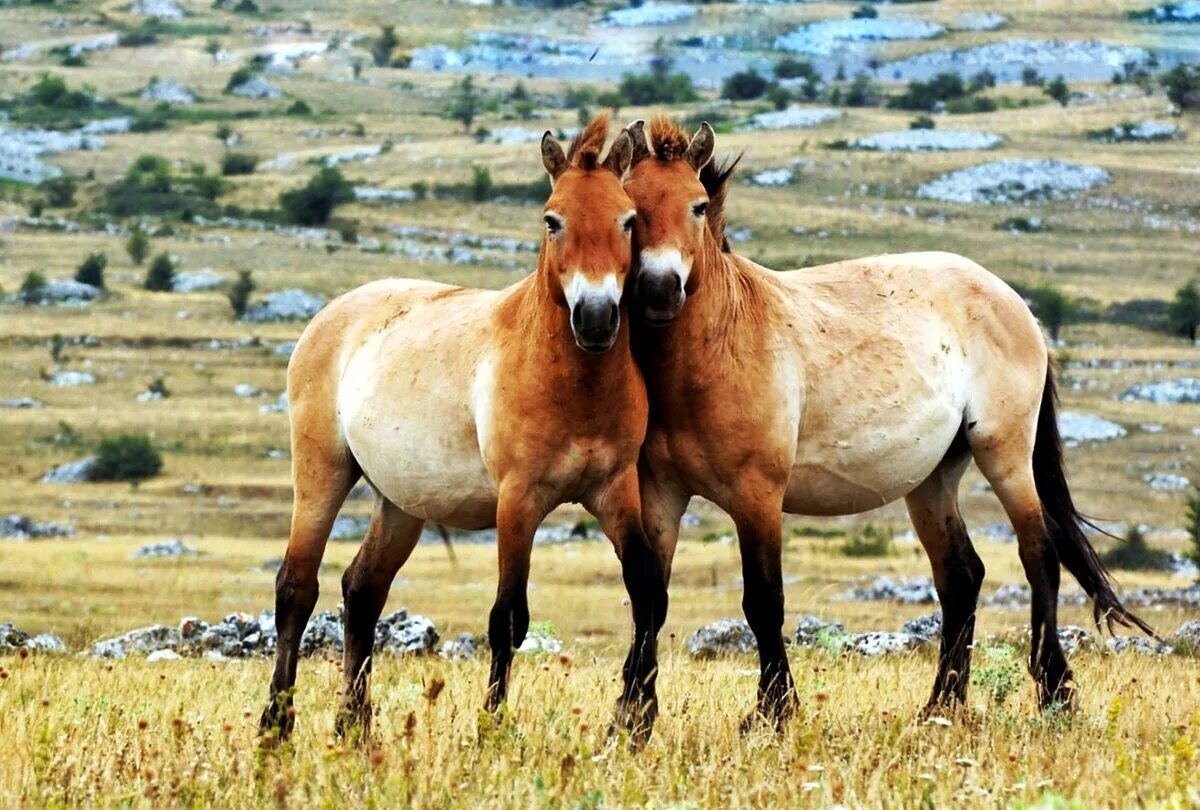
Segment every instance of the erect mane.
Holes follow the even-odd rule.
[[[703,166],[699,174],[699,179],[709,198],[709,202],[706,214],[706,222],[710,232],[720,245],[723,252],[731,252],[731,247],[725,232],[726,224],[724,208],[730,180],[733,173],[742,158],[743,154],[739,154],[735,157],[726,157],[719,165],[715,157]]]
[[[609,125],[609,116],[608,112],[602,112],[595,117],[572,141],[568,149],[567,158],[569,164],[585,170],[591,170],[599,167],[601,160],[601,155],[607,136]]]
[[[655,157],[661,161],[669,161],[683,158],[687,150],[691,140],[687,133],[665,116],[660,115],[654,117],[651,122],[650,138]]]

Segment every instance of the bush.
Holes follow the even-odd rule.
[[[1172,333],[1186,337],[1189,341],[1196,342],[1197,332],[1200,327],[1200,292],[1195,281],[1191,281],[1176,291],[1175,297],[1169,305],[1167,311],[1168,327]]]
[[[791,57],[786,57],[774,65],[774,75],[780,79],[788,79],[803,78],[812,83],[818,83],[821,79],[820,74],[811,62],[807,60],[796,59]]]
[[[844,105],[852,107],[862,107],[870,105],[877,94],[877,88],[874,82],[865,74],[859,74],[852,82],[843,99]]]
[[[868,523],[859,534],[854,535],[844,542],[839,548],[840,554],[850,557],[885,557],[891,553],[892,545],[892,535],[889,530],[876,528],[873,524]]]
[[[1042,92],[1065,108],[1068,104],[1071,96],[1071,92],[1063,76],[1060,75],[1053,80],[1045,85]]]
[[[104,438],[99,444],[95,463],[87,474],[90,481],[129,481],[135,483],[158,474],[162,470],[163,462],[161,455],[146,435],[125,434]]]
[[[1052,340],[1057,341],[1062,327],[1071,321],[1075,313],[1075,305],[1064,293],[1052,286],[1047,285],[1035,290],[1030,294],[1033,312],[1043,323],[1046,327]]]
[[[146,154],[139,157],[128,169],[122,178],[104,189],[100,207],[103,212],[116,217],[151,215],[190,220],[197,214],[213,217],[218,216],[220,211],[213,201],[228,188],[219,176],[207,174],[202,166],[195,166],[188,175],[178,177],[173,175],[170,164],[161,156]]]
[[[395,25],[383,25],[379,36],[372,45],[371,51],[373,61],[377,67],[386,67],[390,65],[393,51],[401,44],[395,32]]]
[[[157,376],[147,388],[147,393],[151,394],[163,399],[171,397],[169,389],[165,386],[165,379],[161,376]]]
[[[1200,488],[1198,488],[1187,498],[1184,529],[1189,535],[1191,548],[1187,554],[1188,558],[1198,566],[1200,566]]]
[[[1011,232],[1032,233],[1042,232],[1047,230],[1044,220],[1039,217],[1016,216],[1007,218],[996,225],[994,229],[998,230]]]
[[[874,19],[878,17],[878,13],[874,6],[868,3],[863,3],[854,9],[851,15],[853,19]]]
[[[223,176],[246,175],[253,174],[256,168],[258,157],[247,153],[225,152],[221,160],[221,172]]]
[[[171,292],[173,288],[175,266],[167,252],[161,252],[153,259],[143,283],[143,288],[148,291],[159,292]]]
[[[737,72],[726,78],[722,85],[721,98],[732,100],[750,100],[760,98],[765,94],[770,86],[770,82],[753,69]]]
[[[491,196],[494,184],[489,170],[486,166],[478,165],[472,165],[472,175],[471,196],[474,201],[481,202],[488,200]]]
[[[456,85],[456,92],[448,112],[451,118],[461,123],[465,132],[469,132],[476,116],[482,111],[482,101],[475,87],[473,76],[467,75]]]
[[[44,275],[38,271],[32,270],[26,274],[18,291],[18,297],[21,302],[27,305],[39,303],[43,300],[44,291],[47,281]]]
[[[987,645],[981,649],[984,664],[975,668],[971,675],[971,683],[986,695],[993,704],[1002,706],[1012,694],[1016,693],[1024,682],[1020,657],[1014,648],[1009,644]]]
[[[125,243],[125,248],[133,263],[138,266],[142,264],[149,252],[150,246],[150,239],[141,229],[135,229]]]
[[[994,88],[997,82],[997,78],[995,74],[989,70],[985,69],[972,76],[969,85],[970,92],[979,92],[986,89]]]
[[[939,103],[966,96],[966,87],[960,75],[953,72],[942,72],[928,82],[920,81],[912,81],[903,94],[892,99],[887,106],[898,109],[920,111],[933,111]]]
[[[1182,109],[1200,107],[1200,66],[1181,64],[1163,74],[1160,80],[1170,101]]]
[[[106,288],[104,273],[107,263],[107,257],[103,252],[90,254],[77,269],[74,277],[75,281],[93,286],[102,289]]]
[[[231,93],[233,89],[251,80],[255,76],[255,71],[249,66],[243,66],[234,71],[228,79],[223,92],[227,94]]]
[[[1160,549],[1151,548],[1144,535],[1138,527],[1134,526],[1129,529],[1122,542],[1100,555],[1103,563],[1109,568],[1127,570],[1171,570],[1173,566],[1173,558],[1170,553]]]
[[[44,194],[46,205],[53,208],[65,208],[74,206],[76,202],[75,195],[77,187],[76,183],[72,178],[64,176],[43,181],[39,186],[39,190]]]
[[[1036,69],[1032,67],[1027,67],[1022,70],[1021,77],[1022,85],[1030,87],[1040,87],[1044,84],[1044,80]]]
[[[235,317],[240,319],[247,309],[250,297],[256,288],[256,284],[253,280],[250,271],[241,269],[238,273],[238,278],[228,293],[228,298]]]
[[[908,127],[913,130],[933,130],[936,126],[934,119],[926,115],[922,115],[911,120]]]
[[[336,168],[327,167],[322,169],[303,187],[281,193],[279,197],[280,206],[288,220],[296,224],[311,226],[327,224],[336,206],[353,199],[353,187]]]
[[[313,114],[313,110],[309,104],[302,100],[296,100],[285,110],[285,114],[292,116],[308,116]]]

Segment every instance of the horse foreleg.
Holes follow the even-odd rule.
[[[532,542],[537,527],[551,508],[541,493],[532,487],[523,484],[501,486],[497,513],[499,576],[496,599],[490,613],[488,634],[492,657],[485,709],[495,713],[506,699],[509,674],[514,650],[524,642],[530,621],[527,599],[527,590]]]
[[[669,586],[673,560],[680,530],[680,522],[690,500],[690,494],[668,479],[654,474],[643,458],[638,470],[643,522],[647,539],[660,560],[664,577]]]
[[[736,499],[731,513],[737,528],[742,561],[744,587],[743,608],[747,620],[756,638],[760,660],[760,675],[756,710],[742,724],[742,731],[748,731],[759,717],[765,718],[780,729],[795,705],[795,690],[783,640],[784,600],[781,553],[782,543],[782,492],[776,497],[762,494],[771,490],[764,483],[760,488],[748,487],[745,496]]]
[[[622,565],[622,575],[631,602],[634,626],[633,639],[623,667],[623,691],[617,702],[613,728],[629,731],[634,748],[644,745],[651,734],[658,710],[656,684],[658,671],[657,638],[665,619],[668,607],[668,594],[661,559],[649,543],[643,529],[637,470],[631,467],[608,483],[599,496],[588,504],[612,542]]]
[[[344,693],[336,724],[338,735],[345,735],[357,725],[364,737],[369,731],[371,712],[369,684],[377,622],[386,602],[389,590],[398,571],[408,559],[420,536],[425,521],[409,515],[382,497],[377,497],[375,510],[364,541],[342,578],[345,636],[343,669]]]

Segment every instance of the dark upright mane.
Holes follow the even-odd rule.
[[[585,170],[592,170],[600,166],[600,157],[607,136],[609,124],[609,114],[605,112],[598,115],[572,140],[567,153],[567,160],[569,164]]]
[[[734,157],[728,157],[719,164],[715,158],[703,166],[699,174],[699,179],[709,197],[709,203],[706,216],[707,225],[711,233],[721,246],[723,252],[731,252],[731,247],[725,232],[726,226],[724,207],[728,190],[729,182],[734,171],[745,153],[741,153]]]

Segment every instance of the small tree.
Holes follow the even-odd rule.
[[[227,124],[223,123],[217,126],[214,135],[227,149],[234,134],[232,127]]]
[[[936,123],[932,117],[926,115],[922,115],[912,119],[909,123],[909,128],[913,130],[931,130],[936,127]]]
[[[142,286],[146,290],[156,292],[169,292],[173,290],[175,266],[167,252],[161,252],[153,259]]]
[[[1200,107],[1200,66],[1182,64],[1163,74],[1160,80],[1170,101],[1176,105],[1182,110],[1194,107]]]
[[[984,69],[974,75],[971,79],[968,86],[971,92],[979,92],[983,90],[996,87],[997,78],[995,74],[988,69]]]
[[[258,157],[252,154],[237,152],[225,152],[222,157],[221,164],[222,175],[228,176],[253,174],[256,168]]]
[[[377,67],[386,67],[390,65],[393,51],[399,46],[399,39],[396,34],[394,25],[383,25],[379,36],[372,45],[372,58]]]
[[[1022,70],[1021,79],[1023,85],[1031,87],[1040,87],[1044,84],[1044,80],[1036,69],[1032,67],[1027,67]]]
[[[163,463],[161,455],[151,442],[148,436],[142,435],[125,434],[102,439],[97,449],[96,461],[89,470],[88,477],[90,481],[128,481],[135,484],[160,473]]]
[[[1196,341],[1198,328],[1200,328],[1200,292],[1195,281],[1190,281],[1185,285],[1178,289],[1173,300],[1169,305],[1167,310],[1168,326],[1172,332],[1183,336],[1192,342]]]
[[[1186,503],[1185,524],[1184,528],[1190,536],[1191,548],[1187,556],[1200,567],[1200,486],[1188,498]]]
[[[143,262],[149,253],[150,247],[150,241],[148,236],[140,229],[135,229],[125,243],[125,247],[127,252],[134,264],[140,266]]]
[[[450,116],[455,120],[461,123],[465,132],[470,132],[472,124],[481,110],[482,101],[475,87],[474,80],[471,75],[466,75],[456,87],[456,93],[450,108]]]
[[[874,6],[869,3],[863,3],[852,11],[852,19],[877,19],[878,13]]]
[[[1052,340],[1057,341],[1062,327],[1068,323],[1073,316],[1075,307],[1072,301],[1060,290],[1048,285],[1035,290],[1032,296],[1035,313],[1045,325],[1050,334]]]
[[[290,221],[300,225],[313,226],[327,224],[336,206],[353,199],[353,187],[336,168],[327,167],[322,169],[303,187],[281,193],[279,198],[280,206]]]
[[[74,277],[75,281],[102,289],[106,288],[104,273],[108,261],[105,253],[91,253],[78,267]]]
[[[54,208],[69,208],[76,204],[75,195],[77,187],[75,180],[65,175],[44,181],[39,185],[39,189],[44,193],[46,206]]]
[[[490,171],[486,166],[478,165],[473,165],[472,170],[473,174],[472,179],[472,199],[477,202],[482,202],[486,201],[490,198],[493,187],[493,182]]]
[[[765,94],[770,86],[769,81],[752,68],[744,71],[737,72],[726,78],[722,85],[721,98],[731,100],[748,100],[760,98]]]
[[[238,273],[238,278],[228,293],[228,298],[236,318],[241,318],[245,313],[248,307],[250,297],[256,288],[256,284],[253,280],[250,271],[241,269]]]
[[[37,270],[31,270],[26,274],[18,291],[18,297],[21,302],[27,305],[40,303],[44,296],[44,289],[47,283],[45,276]]]
[[[1052,99],[1065,108],[1068,104],[1071,96],[1071,92],[1062,75],[1060,75],[1045,85],[1043,92]]]

